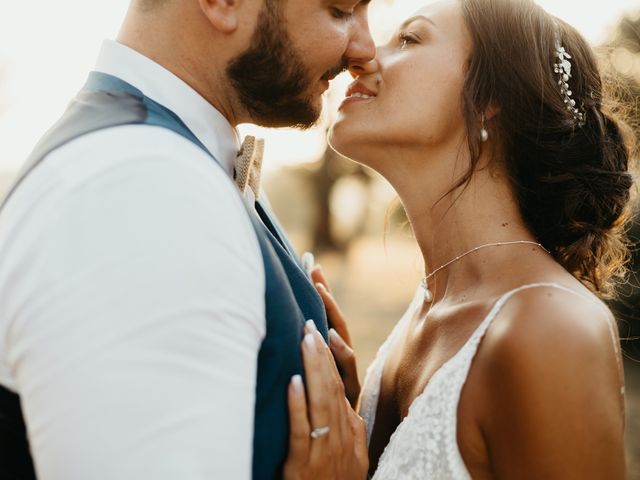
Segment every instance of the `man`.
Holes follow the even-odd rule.
[[[247,121],[266,126],[312,126],[321,112],[321,97],[331,78],[348,66],[356,69],[376,55],[366,19],[367,0],[133,0],[116,43],[105,41],[94,72],[61,121],[40,142],[0,208],[0,387],[0,477],[5,478],[34,478],[28,448],[39,480],[279,478],[287,450],[286,390],[291,376],[302,372],[299,348],[304,321],[312,317],[326,336],[326,319],[322,304],[265,203],[259,197],[259,174],[251,169],[255,155],[250,141],[243,146],[246,164],[236,163],[240,146],[234,126]]]

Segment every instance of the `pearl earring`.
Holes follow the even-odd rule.
[[[481,125],[480,134],[480,138],[481,142],[485,143],[489,138],[489,134],[486,128],[485,127],[485,121],[484,114],[482,114]]]

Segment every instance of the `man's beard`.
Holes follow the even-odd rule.
[[[317,122],[321,113],[321,108],[316,107],[310,92],[316,80],[305,65],[300,54],[293,44],[285,28],[285,22],[271,1],[266,1],[248,49],[231,61],[227,67],[226,73],[234,87],[239,100],[254,122],[263,126],[274,127],[288,126],[302,128],[310,128]],[[328,71],[322,78],[329,80],[345,69],[344,61]]]

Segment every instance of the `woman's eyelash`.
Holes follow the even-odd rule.
[[[414,44],[418,43],[418,39],[414,36],[411,34],[404,33],[400,33],[399,36],[399,43],[401,47],[404,47],[410,44]]]

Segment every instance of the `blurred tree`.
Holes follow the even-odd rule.
[[[357,223],[357,227],[351,230],[349,236],[339,235],[335,227],[335,213],[332,209],[332,195],[338,181],[347,177],[351,177],[367,186],[371,183],[371,175],[361,166],[343,157],[327,145],[322,158],[310,169],[306,170],[308,184],[313,192],[314,200],[317,206],[317,215],[313,233],[313,241],[312,250],[318,253],[329,250],[342,252],[348,249],[350,243],[356,238],[363,234],[366,227],[367,213],[366,209]]]

